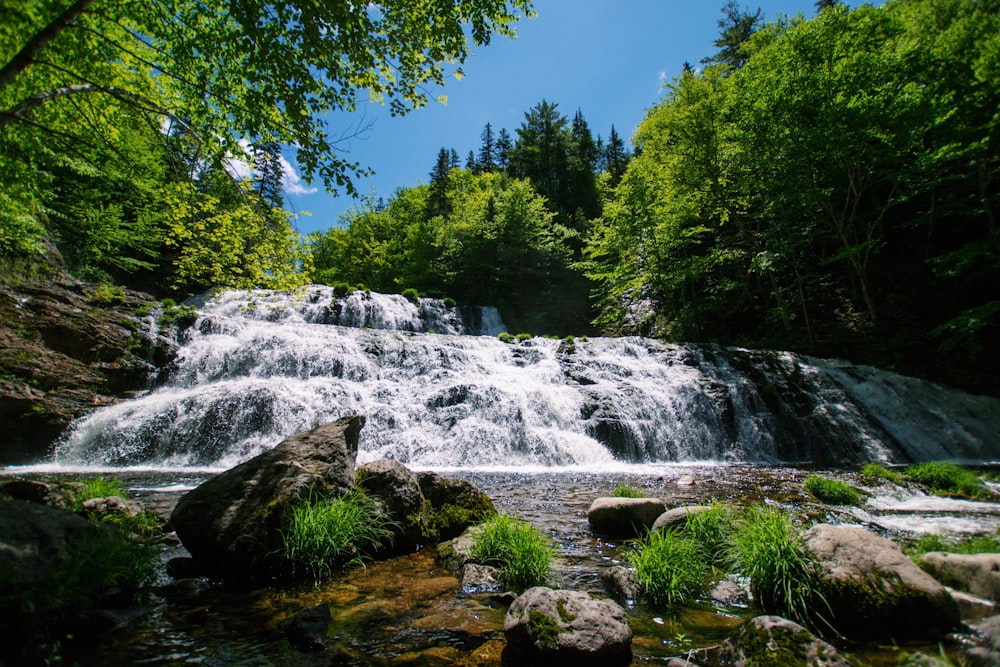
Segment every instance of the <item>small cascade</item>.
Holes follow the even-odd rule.
[[[645,338],[579,338],[572,347],[543,338],[507,343],[495,337],[504,328],[495,309],[459,309],[427,298],[414,305],[401,296],[355,293],[338,298],[329,287],[313,286],[295,292],[239,291],[221,293],[203,304],[198,321],[186,334],[165,382],[140,397],[98,410],[74,423],[58,444],[55,463],[78,466],[229,467],[271,447],[288,436],[348,414],[361,413],[368,418],[360,440],[360,462],[388,457],[417,468],[567,467],[605,469],[612,465],[681,462],[719,462],[853,464],[871,460],[899,462],[948,458],[980,461],[1000,458],[1000,402],[868,368],[785,353],[663,343]]]

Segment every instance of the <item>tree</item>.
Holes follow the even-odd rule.
[[[303,0],[265,4],[255,0],[179,0],[175,2],[122,2],[99,0],[13,2],[4,0],[0,42],[0,130],[4,131],[3,160],[2,182],[3,245],[20,234],[38,234],[28,223],[45,197],[42,179],[20,179],[38,170],[35,145],[53,139],[66,144],[114,144],[114,111],[126,106],[160,118],[167,117],[189,125],[200,139],[204,154],[246,156],[241,142],[275,141],[294,148],[297,162],[307,180],[318,176],[328,187],[354,192],[352,177],[363,171],[359,164],[347,161],[336,147],[353,130],[327,131],[325,113],[356,110],[360,99],[372,98],[387,104],[395,115],[426,105],[429,87],[442,84],[453,65],[458,73],[473,44],[488,44],[493,34],[512,36],[514,22],[531,12],[530,0],[464,0],[452,3],[388,0],[360,3],[319,3]]]
[[[478,155],[477,168],[482,172],[492,172],[496,170],[498,161],[496,140],[495,139],[491,124],[487,122],[481,135],[481,146]]]
[[[513,147],[513,143],[509,133],[505,128],[501,128],[497,136],[495,148],[495,161],[498,168],[506,171],[509,167],[509,159],[510,153]]]
[[[449,176],[453,163],[451,155],[454,151],[449,152],[447,148],[440,148],[434,168],[430,173],[430,183],[425,212],[425,219],[429,220],[437,216],[447,216],[451,211],[451,204],[448,191],[449,183]]]
[[[566,178],[569,138],[567,125],[569,120],[558,111],[558,104],[543,100],[525,114],[525,120],[517,130],[517,140],[509,155],[508,171],[515,177],[530,179],[539,193],[548,199],[552,210],[566,215],[573,211],[566,206]]]
[[[606,171],[609,175],[611,187],[615,187],[620,181],[631,157],[629,152],[624,142],[617,133],[615,128],[612,124],[607,144],[602,149],[599,162],[602,171]]]
[[[284,200],[283,191],[284,170],[282,165],[281,148],[277,142],[265,142],[253,149],[255,171],[258,184],[258,192],[261,198],[274,208],[281,208]]]
[[[754,13],[743,10],[737,0],[729,0],[726,5],[722,8],[723,18],[718,20],[720,35],[713,44],[720,49],[715,55],[703,59],[703,64],[722,63],[736,70],[742,67],[748,59],[748,55],[743,48],[750,38],[759,29],[762,19],[762,12],[759,7]]]

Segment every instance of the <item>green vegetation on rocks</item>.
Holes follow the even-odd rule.
[[[928,462],[911,465],[906,468],[906,475],[911,481],[926,487],[937,495],[956,496],[975,499],[981,498],[989,493],[979,477],[976,473],[957,464],[946,462]]]
[[[848,505],[852,506],[859,505],[862,500],[862,495],[858,490],[845,482],[816,475],[809,475],[804,482],[804,489],[823,503],[835,505]]]
[[[544,582],[547,577],[555,551],[549,540],[541,531],[525,521],[509,515],[499,514],[483,523],[475,534],[470,556],[474,562],[495,566],[500,570],[502,579],[506,585],[524,588]]]
[[[642,498],[646,495],[641,491],[633,487],[626,485],[618,485],[613,491],[613,497],[638,498]]]
[[[707,573],[706,556],[704,549],[698,541],[672,530],[651,531],[639,547],[629,554],[629,561],[634,568],[637,582],[647,599],[653,604],[669,607],[693,602],[705,589]]]

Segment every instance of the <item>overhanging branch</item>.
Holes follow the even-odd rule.
[[[74,4],[40,31],[5,65],[0,70],[0,91],[8,85],[25,69],[31,64],[38,53],[61,32],[66,28],[92,4],[93,0],[78,0]]]

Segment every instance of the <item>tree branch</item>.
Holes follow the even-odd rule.
[[[27,68],[42,49],[86,10],[93,0],[78,0],[74,4],[51,22],[31,39],[9,62],[0,69],[0,91],[10,84],[23,70]]]

